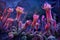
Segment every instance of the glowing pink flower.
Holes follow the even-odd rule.
[[[51,9],[52,8],[50,4],[46,3],[44,3],[44,5],[43,9],[48,10],[46,9]]]
[[[24,8],[18,6],[16,9],[17,12],[22,13],[23,13]]]
[[[6,11],[9,13],[13,12],[13,8],[10,8]]]
[[[33,20],[38,20],[39,19],[39,15],[34,14],[33,16]]]

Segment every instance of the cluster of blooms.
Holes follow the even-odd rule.
[[[27,20],[25,23],[22,23],[22,21],[19,21],[20,20],[20,17],[22,13],[24,13],[24,8],[18,6],[18,7],[16,7],[16,13],[17,13],[16,18],[14,19],[13,18],[9,18],[10,14],[14,11],[13,8],[8,8],[4,10],[3,15],[2,16],[0,16],[1,23],[3,24],[0,26],[1,28],[0,28],[2,31],[4,31],[8,33],[8,36],[10,40],[13,38],[15,39],[14,37],[17,35],[17,36],[20,35],[19,37],[20,38],[21,35],[25,35],[23,37],[21,37],[21,40],[25,40],[26,39],[27,40],[28,37],[27,35],[29,34],[30,36],[34,36],[34,37],[32,37],[32,40],[47,40],[51,38],[55,40],[55,37],[54,36],[57,36],[55,35],[56,29],[57,28],[57,25],[56,25],[56,20],[53,19],[52,17],[52,14],[51,14],[51,9],[52,8],[50,4],[47,3],[44,4],[43,9],[46,11],[46,19],[45,16],[43,14],[41,20],[39,20],[39,15],[35,14],[33,15],[33,21],[30,20]],[[46,35],[46,38],[45,38],[45,35]],[[49,36],[47,37],[47,36]],[[53,35],[54,35],[54,36]],[[27,38],[26,38],[27,37]],[[44,37],[44,38],[43,38]],[[45,38],[45,39],[44,38]]]

